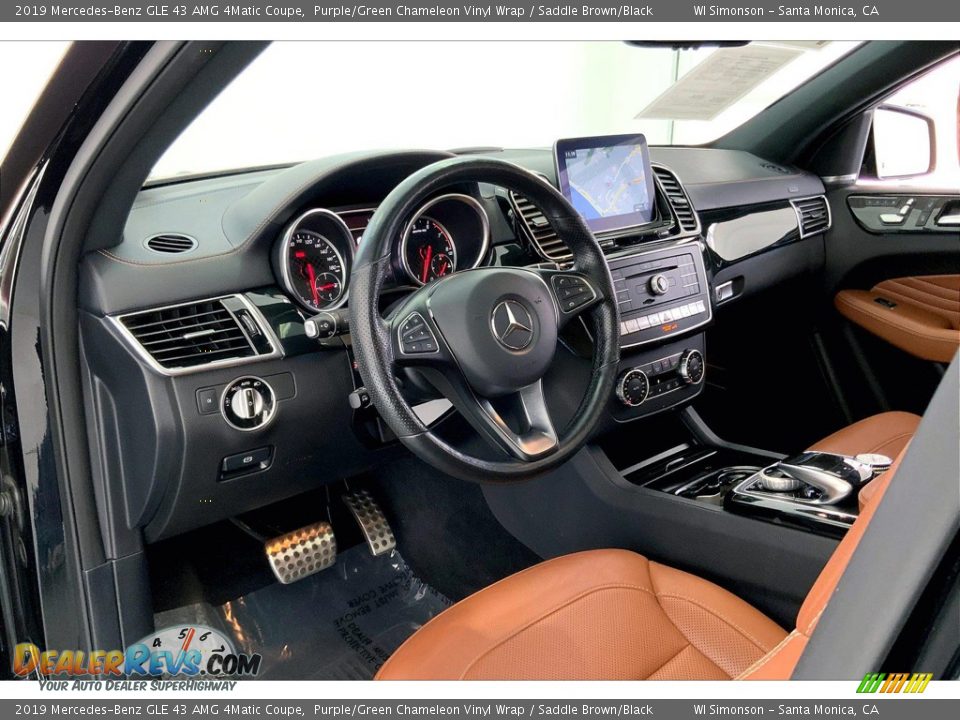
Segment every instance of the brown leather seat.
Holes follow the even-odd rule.
[[[891,470],[872,482],[869,500],[816,581],[798,615],[796,628],[789,634],[753,607],[712,583],[624,550],[593,550],[549,560],[503,580],[463,600],[433,619],[404,643],[379,671],[377,679],[729,679],[788,679],[902,457],[901,451]],[[860,422],[818,443],[815,448],[848,454],[885,451],[909,441],[901,436],[916,429],[916,415],[889,413]]]
[[[865,453],[873,453],[885,455],[894,459],[901,453],[915,433],[921,419],[918,415],[906,412],[885,412],[862,420],[844,428],[811,446],[811,450],[853,456]]]

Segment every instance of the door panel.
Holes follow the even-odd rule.
[[[827,194],[835,224],[826,235],[821,324],[830,361],[834,364],[839,385],[854,419],[885,410],[905,410],[922,413],[942,375],[943,365],[954,354],[960,331],[960,291],[954,276],[960,276],[960,229],[942,222],[960,206],[960,196],[955,191],[925,190],[887,184],[860,184],[829,188]]]

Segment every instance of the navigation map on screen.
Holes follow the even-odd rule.
[[[592,230],[608,230],[634,226],[650,222],[653,209],[652,179],[647,148],[642,136],[631,136],[627,142],[589,147],[571,147],[576,141],[562,141],[558,145],[558,168],[560,172],[561,189]]]

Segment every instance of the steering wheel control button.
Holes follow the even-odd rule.
[[[701,383],[704,377],[705,367],[703,357],[701,353],[697,350],[687,350],[680,356],[678,373],[684,383],[692,385]]]
[[[276,396],[271,386],[263,379],[253,376],[247,376],[235,380],[228,385],[223,393],[220,404],[220,411],[227,423],[238,430],[249,431],[260,429],[265,426],[273,419],[276,409]]]
[[[491,326],[494,337],[506,349],[517,352],[524,350],[532,343],[534,338],[533,319],[530,312],[517,300],[508,299],[501,302],[495,307],[491,316]]]
[[[649,381],[646,373],[638,368],[632,368],[622,375],[617,385],[617,396],[622,403],[629,407],[638,407],[646,400],[650,389]]]
[[[596,298],[596,294],[590,284],[583,278],[573,275],[554,275],[551,280],[562,311],[566,313],[572,312],[584,306]]]
[[[413,312],[401,325],[399,331],[399,341],[402,354],[408,355],[433,354],[439,351],[438,342],[431,329],[419,312]]]

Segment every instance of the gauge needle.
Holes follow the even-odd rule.
[[[421,282],[425,284],[427,281],[429,273],[430,265],[432,258],[432,246],[428,245],[426,249],[426,252],[422,269],[421,278]]]
[[[332,282],[320,286],[316,288],[317,292],[336,288],[336,284]]]
[[[315,305],[319,305],[319,300],[318,291],[315,285],[316,281],[315,272],[312,263],[307,263],[306,267],[307,267],[309,281],[313,299]]]

